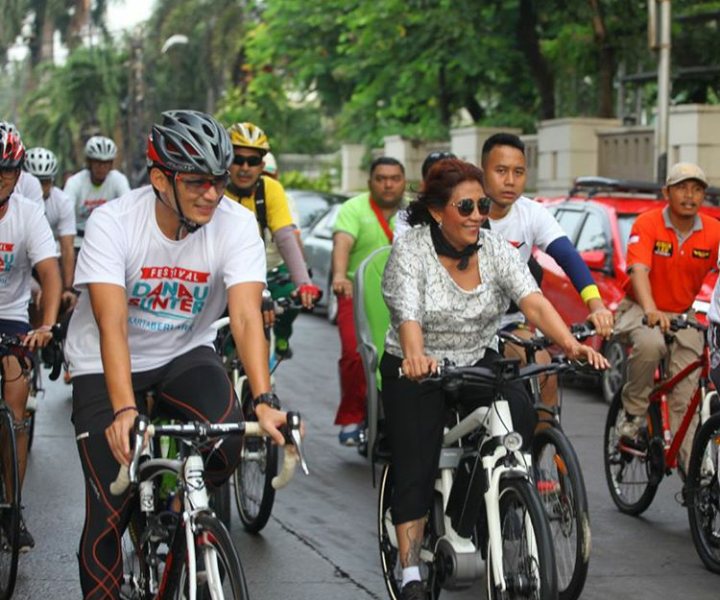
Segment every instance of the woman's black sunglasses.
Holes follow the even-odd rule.
[[[256,167],[260,165],[263,161],[263,157],[259,156],[251,156],[235,155],[233,161],[234,164],[240,166],[247,164],[252,167]]]
[[[459,214],[463,217],[467,217],[471,216],[476,206],[480,215],[483,216],[487,216],[490,211],[492,200],[488,197],[482,197],[476,201],[469,198],[462,199],[459,201],[451,204],[457,208]]]

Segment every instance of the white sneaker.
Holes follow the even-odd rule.
[[[640,418],[629,414],[624,410],[620,421],[616,426],[616,432],[618,436],[633,439],[637,437],[640,429]]]

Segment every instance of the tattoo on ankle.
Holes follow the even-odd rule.
[[[408,549],[404,556],[401,556],[401,564],[403,568],[414,566],[418,566],[420,563],[420,553],[422,542],[422,527],[414,523],[407,528],[405,533],[408,545]]]

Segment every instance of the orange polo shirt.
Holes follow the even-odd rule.
[[[652,210],[639,215],[632,228],[627,247],[627,260],[628,270],[634,265],[642,264],[650,269],[649,277],[654,301],[660,311],[679,313],[687,311],[692,305],[708,273],[717,265],[720,240],[720,221],[702,214],[697,215],[694,227],[687,237],[681,239],[672,224],[667,207]],[[629,298],[635,300],[630,279],[625,284],[625,291]]]

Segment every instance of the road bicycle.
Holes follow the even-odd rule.
[[[277,472],[280,456],[280,449],[267,438],[250,437],[243,439],[241,459],[232,477],[235,500],[239,517],[244,527],[248,532],[257,533],[263,529],[270,518],[274,502],[275,490],[271,483]],[[212,325],[218,332],[216,348],[234,387],[245,420],[249,422],[257,421],[252,405],[252,395],[249,384],[241,362],[237,355],[229,325],[229,317],[223,317]],[[299,307],[298,300],[291,298],[280,298],[273,301],[268,292],[264,292],[263,311],[272,311],[277,315],[290,308]],[[269,342],[271,378],[284,358],[275,354],[272,327],[266,327],[265,332]],[[284,274],[280,274],[276,277],[289,277]]]
[[[447,396],[460,386],[471,389],[494,390],[495,396],[491,403],[477,408],[461,419],[456,407],[450,405],[448,423],[443,440],[433,498],[420,555],[422,579],[434,600],[443,589],[452,590],[470,586],[485,573],[488,599],[493,600],[512,600],[516,599],[553,600],[558,597],[557,576],[552,536],[547,517],[533,479],[532,455],[522,450],[522,436],[514,431],[508,402],[502,392],[508,382],[525,380],[555,371],[555,365],[530,365],[520,368],[518,359],[500,359],[491,368],[442,366],[433,378],[441,383]],[[394,600],[400,599],[402,572],[395,530],[390,516],[393,487],[393,465],[386,465],[381,475],[378,509],[378,531],[382,571],[389,595]]]
[[[695,547],[704,565],[712,572],[720,574],[720,413],[715,413],[706,420],[698,430],[693,447],[685,489],[690,529]]]
[[[122,495],[131,485],[136,493],[128,526],[122,542],[124,572],[121,587],[121,597],[125,600],[232,600],[247,600],[249,596],[240,558],[226,527],[209,506],[209,496],[204,477],[204,462],[200,452],[200,447],[218,447],[226,435],[242,435],[249,437],[268,436],[255,422],[217,424],[197,423],[154,425],[146,416],[138,416],[132,433],[133,455],[129,467],[122,466],[116,479],[110,486],[111,494]],[[300,434],[300,417],[298,413],[288,412],[288,424],[284,434],[293,451],[285,451],[283,470],[272,482],[276,489],[284,487],[290,481],[298,461],[306,474],[307,470]],[[174,493],[175,501],[182,507],[179,513],[164,507],[167,501],[160,497],[160,480],[168,472],[177,478],[178,486]],[[154,439],[164,436],[177,440],[179,449],[178,458],[157,458]]]
[[[639,515],[651,505],[660,483],[665,475],[670,475],[677,466],[680,449],[691,422],[699,410],[701,423],[707,419],[716,393],[710,389],[708,344],[706,340],[700,357],[671,378],[667,378],[667,365],[661,360],[655,375],[656,385],[648,397],[649,405],[645,421],[635,439],[618,436],[617,427],[623,418],[623,403],[619,391],[609,409],[604,431],[604,458],[606,479],[612,499],[621,512],[632,515]],[[686,410],[680,426],[674,436],[671,432],[667,396],[679,383],[697,370],[701,370],[698,384]],[[670,332],[664,336],[667,344],[675,343],[673,333],[690,327],[705,335],[706,327],[683,316],[671,320]]]
[[[572,445],[562,429],[561,422],[562,401],[559,393],[557,407],[546,407],[541,400],[541,388],[539,376],[528,380],[529,388],[538,414],[540,425],[534,436],[532,449],[534,480],[547,515],[552,533],[558,576],[558,591],[561,600],[576,600],[583,590],[588,572],[591,548],[591,533],[587,494],[580,462]],[[525,339],[508,332],[500,331],[499,336],[502,342],[511,343],[524,349],[527,364],[536,364],[536,353],[553,345],[551,338],[541,336]],[[593,329],[585,325],[574,325],[570,330],[580,342],[597,334]],[[567,362],[559,356],[554,358],[557,372],[568,370]],[[546,375],[556,374],[550,368]]]
[[[0,462],[0,600],[7,600],[12,597],[16,580],[19,555],[19,537],[21,502],[21,492],[16,431],[21,427],[26,429],[26,423],[16,424],[11,410],[0,394],[0,454],[2,458]],[[14,357],[21,361],[22,377],[29,377],[30,371],[23,365],[24,361],[29,355],[21,337],[13,335],[0,335],[0,358]],[[52,381],[59,377],[61,365],[58,361],[52,365],[52,371],[49,376]],[[57,333],[54,328],[53,335]]]

